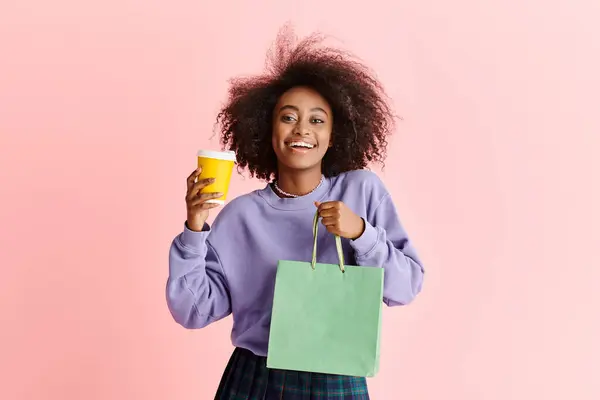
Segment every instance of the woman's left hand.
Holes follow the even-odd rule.
[[[349,239],[354,240],[360,237],[363,233],[365,229],[365,223],[363,219],[357,215],[341,201],[320,202],[315,202],[316,207],[317,205],[319,215],[322,219],[322,223],[330,233]]]

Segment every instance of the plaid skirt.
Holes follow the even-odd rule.
[[[266,368],[266,358],[257,356],[245,349],[235,348],[224,373],[214,400],[325,400],[329,399],[344,400],[369,400],[366,378],[270,369]]]

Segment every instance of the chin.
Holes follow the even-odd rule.
[[[322,159],[325,154],[321,155],[317,150],[312,150],[310,154],[298,154],[290,153],[288,149],[284,148],[285,149],[278,149],[275,151],[279,164],[289,170],[301,172],[309,170],[321,169]]]
[[[297,171],[304,171],[316,169],[316,168],[320,168],[320,163],[308,162],[288,162],[291,160],[282,160],[281,164],[283,164],[288,170]]]

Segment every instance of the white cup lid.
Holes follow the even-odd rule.
[[[231,161],[236,161],[236,159],[235,152],[231,151],[224,151],[204,150],[200,150],[196,153],[198,157],[202,157]]]

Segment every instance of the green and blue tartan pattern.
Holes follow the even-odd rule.
[[[245,349],[236,348],[229,361],[216,394],[214,400],[326,400],[330,399],[339,400],[369,400],[366,378],[304,372],[269,369],[266,366],[266,358],[257,356]]]

